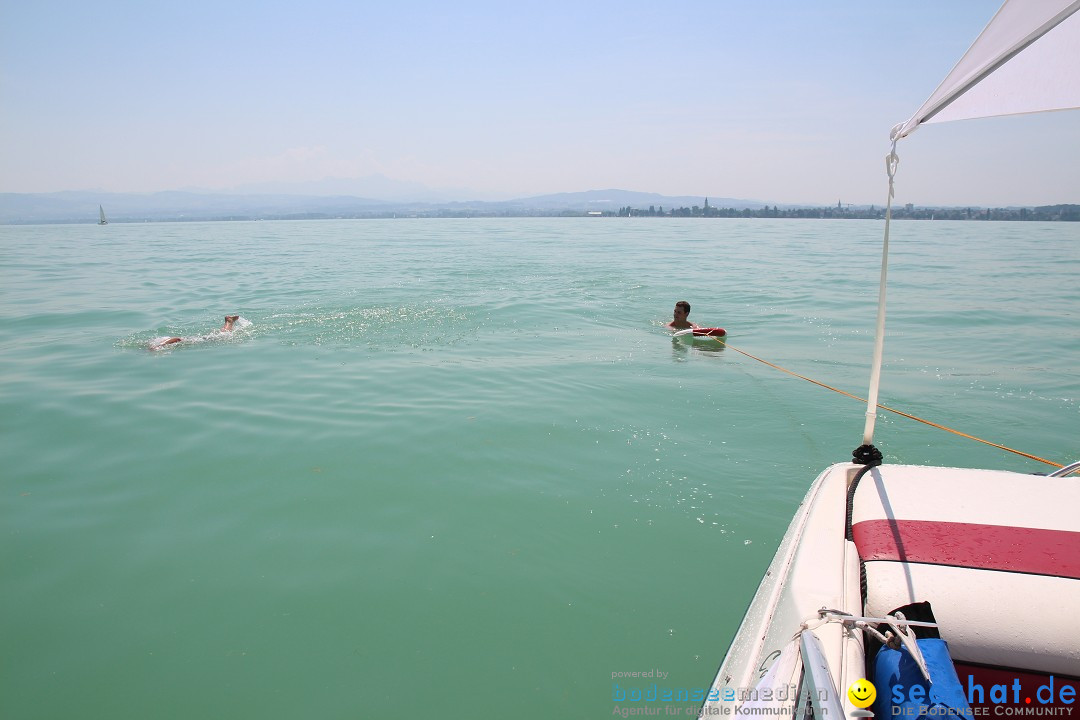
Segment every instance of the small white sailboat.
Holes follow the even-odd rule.
[[[914,720],[936,716],[1069,715],[1080,694],[1080,629],[1075,622],[1080,600],[1080,485],[1078,462],[1045,476],[992,470],[886,465],[872,444],[884,332],[884,299],[892,189],[897,163],[896,142],[925,123],[1080,107],[1080,0],[1006,0],[979,38],[912,119],[894,127],[888,165],[890,206],[886,216],[878,324],[862,447],[854,452],[855,462],[830,466],[815,480],[785,534],[700,709],[700,717],[763,715],[778,718],[830,720],[872,716]]]
[[[102,206],[99,203],[99,225],[107,225],[108,223]]]

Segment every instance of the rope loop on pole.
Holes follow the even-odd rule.
[[[889,199],[891,200],[894,196],[894,180],[899,162],[899,157],[896,152],[896,143],[894,140],[890,153],[885,157],[886,165],[886,170],[889,180]]]

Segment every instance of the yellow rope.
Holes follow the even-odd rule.
[[[930,426],[1012,453],[1059,468],[1064,466],[1062,464],[979,438],[899,410],[877,403],[877,407]],[[793,376],[838,393],[857,400],[863,403],[867,403],[866,399],[794,372],[746,352],[730,345],[723,338],[715,338],[726,347],[759,362]]]

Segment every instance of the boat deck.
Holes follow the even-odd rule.
[[[1080,540],[1075,513],[1080,506],[1080,481],[1074,478],[1058,478],[993,471],[882,465],[864,476],[854,495],[852,507],[852,533],[866,577],[864,614],[879,617],[912,602],[929,601],[956,662],[1080,677],[1080,630],[1075,623],[1075,610],[1080,607]]]

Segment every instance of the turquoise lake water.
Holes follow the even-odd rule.
[[[682,345],[663,327],[676,300],[689,300],[695,323],[728,328],[730,346],[864,397],[873,338],[882,226],[879,222],[569,218],[0,226],[1,657],[0,714],[5,718],[348,718],[432,715],[444,718],[595,718],[612,716],[613,673],[661,671],[669,688],[707,688],[794,510],[816,475],[860,444],[865,406],[715,345]],[[1058,463],[1080,458],[1080,223],[907,222],[894,224],[882,403]],[[890,462],[1049,471],[1051,467],[883,412],[875,441]],[[165,335],[189,340],[154,353],[146,345]],[[231,335],[214,332],[232,312],[244,319]]]

